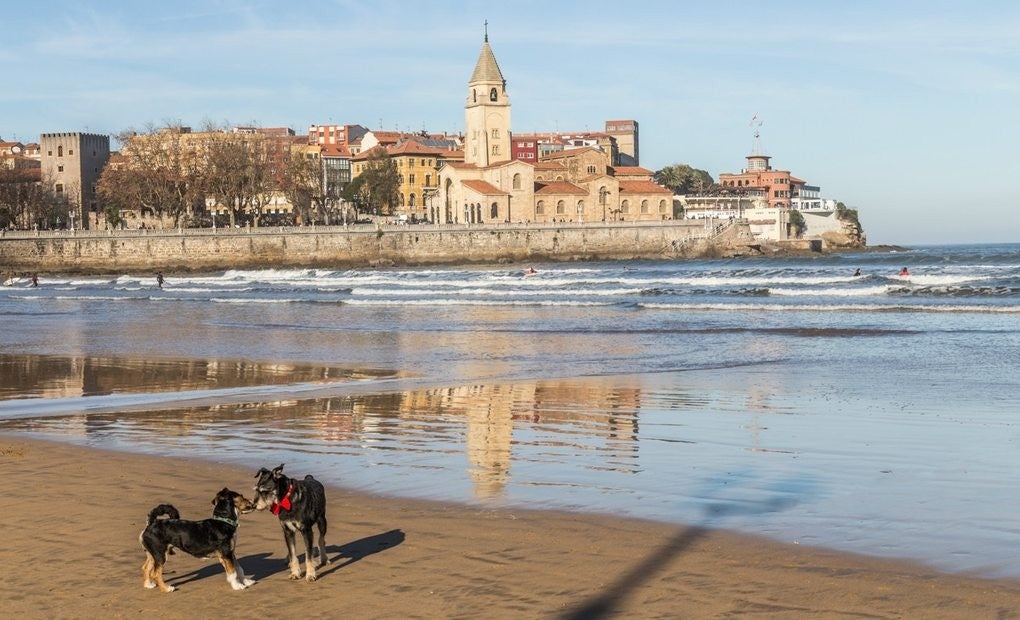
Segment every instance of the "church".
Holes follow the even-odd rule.
[[[596,147],[584,147],[551,153],[534,164],[512,158],[511,106],[507,86],[486,35],[475,68],[469,80],[465,112],[464,162],[446,162],[439,170],[438,191],[429,198],[429,218],[434,222],[469,224],[570,222],[588,223],[673,220],[672,192],[652,181],[652,171],[636,166],[613,166],[612,154]]]

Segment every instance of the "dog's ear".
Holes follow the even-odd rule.
[[[221,491],[217,493],[216,497],[212,501],[212,505],[216,505],[219,502],[225,499],[229,499],[229,496],[231,492],[226,486]]]
[[[284,467],[284,464],[280,464],[278,467],[274,468],[272,472],[274,479],[279,479],[282,475],[282,471]]]
[[[267,474],[271,472],[265,468],[263,467],[259,469],[259,471],[255,474],[255,478],[260,478],[265,474]]]

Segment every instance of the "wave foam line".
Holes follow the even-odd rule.
[[[640,308],[651,309],[698,311],[780,311],[803,312],[911,312],[922,313],[926,312],[937,313],[994,313],[1009,314],[1020,313],[1020,306],[941,305],[867,304],[836,304],[814,305],[804,304],[800,305],[774,304],[721,304],[705,303],[701,304],[671,303],[639,303],[635,304]]]

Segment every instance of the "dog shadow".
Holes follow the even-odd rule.
[[[367,537],[341,545],[330,545],[325,548],[331,564],[317,568],[317,578],[320,579],[324,576],[374,554],[396,546],[404,542],[406,535],[401,529],[395,529],[387,532]],[[263,579],[276,574],[289,572],[286,556],[276,557],[271,553],[259,553],[237,558],[247,577]],[[173,578],[173,585],[178,586],[194,581],[223,574],[223,567],[216,562]],[[298,556],[304,567],[304,552]]]

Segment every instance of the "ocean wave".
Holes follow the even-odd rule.
[[[394,289],[353,288],[350,293],[354,296],[382,296],[421,297],[432,298],[438,295],[454,295],[477,296],[505,297],[522,296],[526,297],[549,296],[621,296],[643,294],[642,289],[633,288],[629,289],[589,289],[535,290],[476,288],[450,289],[418,289],[412,288]]]
[[[971,313],[1014,314],[1020,313],[1020,305],[1001,306],[993,305],[942,305],[920,304],[915,305],[901,304],[761,304],[739,303],[668,303],[638,302],[637,307],[657,310],[711,311],[724,311],[745,312],[749,311],[788,312],[866,312],[937,313]]]
[[[525,301],[503,300],[449,299],[429,299],[425,300],[419,299],[398,300],[370,299],[349,299],[339,302],[345,305],[360,306],[608,306],[615,305],[615,302],[577,301],[543,300],[529,300]]]

